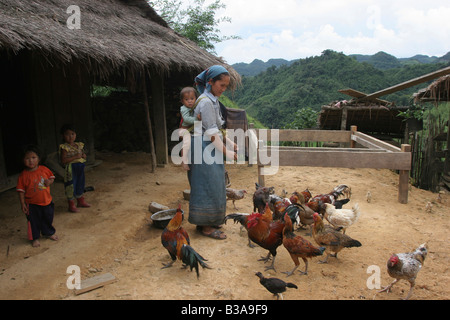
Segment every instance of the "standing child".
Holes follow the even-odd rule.
[[[54,181],[55,177],[51,171],[45,166],[39,165],[40,159],[40,154],[37,147],[31,145],[25,148],[23,160],[25,168],[19,177],[16,189],[18,193],[22,211],[26,215],[28,222],[28,238],[32,243],[33,247],[40,247],[39,239],[41,234],[48,237],[53,240],[59,240],[52,225],[54,216],[54,206],[50,192],[50,186]]]
[[[190,148],[191,141],[190,132],[193,132],[194,121],[201,120],[201,115],[194,116],[194,110],[196,105],[197,97],[197,92],[195,88],[191,87],[186,87],[181,90],[180,95],[180,99],[183,105],[180,107],[180,111],[182,118],[180,126],[180,135],[183,139],[182,158],[182,166],[185,170],[189,170],[188,160],[188,156]]]
[[[90,207],[89,203],[86,203],[83,195],[85,186],[85,174],[84,172],[86,159],[86,155],[84,151],[84,142],[76,142],[76,132],[73,126],[67,124],[62,127],[60,132],[62,133],[64,143],[59,146],[59,154],[61,163],[65,168],[64,184],[66,197],[67,197],[69,206],[68,210],[71,212],[78,212],[77,207]],[[75,206],[75,198],[77,201],[77,206]]]

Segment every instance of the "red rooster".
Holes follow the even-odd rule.
[[[196,270],[197,278],[199,277],[199,263],[202,268],[210,268],[205,262],[206,260],[193,249],[190,245],[189,235],[185,229],[181,227],[182,219],[181,205],[179,205],[175,215],[164,230],[161,236],[162,245],[167,249],[172,260],[168,263],[163,265],[165,266],[161,269],[171,267],[177,258],[184,263],[183,264],[185,269],[189,265],[191,272],[193,268]]]
[[[272,264],[268,267],[267,266],[266,270],[272,269],[275,270],[274,265],[275,260],[277,252],[277,248],[282,244],[282,234],[284,226],[284,222],[278,220],[270,222],[267,220],[271,219],[259,213],[252,213],[248,218],[247,228],[248,232],[248,236],[250,240],[251,240],[263,248],[269,251],[268,256],[259,260],[266,262],[270,260],[270,256],[273,256]]]
[[[302,258],[305,264],[305,271],[300,273],[306,276],[308,268],[308,262],[307,258],[313,258],[311,257],[322,255],[326,248],[324,247],[318,247],[314,246],[311,242],[299,235],[296,236],[293,231],[292,221],[287,213],[283,219],[285,220],[285,226],[283,230],[283,244],[289,253],[295,265],[294,269],[292,271],[284,272],[289,276],[293,274],[298,267],[300,263],[298,258]]]

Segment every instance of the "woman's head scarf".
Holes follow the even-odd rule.
[[[220,65],[214,65],[204,71],[195,78],[195,84],[197,88],[201,95],[205,90],[209,92],[210,92],[211,86],[208,82],[219,75],[224,73],[228,74],[228,72],[226,68]]]

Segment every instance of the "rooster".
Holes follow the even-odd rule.
[[[161,236],[162,245],[166,248],[172,260],[168,263],[163,265],[162,269],[171,267],[177,258],[183,262],[185,268],[189,265],[191,272],[193,268],[196,270],[197,278],[199,277],[199,263],[202,268],[210,268],[205,262],[206,260],[193,249],[190,245],[189,235],[185,229],[181,227],[182,219],[181,205],[179,205],[175,215],[164,230]]]
[[[336,254],[333,255],[328,253],[324,261],[319,261],[322,263],[327,263],[328,258],[330,255],[337,258],[337,254],[344,248],[359,247],[362,245],[358,240],[355,240],[348,236],[336,230],[332,226],[324,225],[323,221],[319,214],[316,212],[313,217],[314,219],[314,224],[312,232],[314,239],[318,245],[323,246]]]
[[[226,194],[227,200],[232,200],[233,205],[236,210],[235,201],[238,200],[240,200],[244,198],[245,194],[247,194],[247,191],[243,189],[238,189],[226,188]]]
[[[255,274],[260,278],[260,283],[270,292],[277,296],[277,301],[281,295],[281,297],[282,301],[283,299],[282,293],[286,291],[286,288],[293,288],[298,289],[298,288],[295,284],[291,283],[287,283],[284,281],[280,279],[276,278],[265,278],[260,271]]]
[[[359,207],[358,203],[355,204],[352,209],[335,209],[337,208],[331,204],[327,203],[325,205],[326,208],[324,218],[331,224],[336,227],[343,227],[343,233],[345,234],[347,228],[349,227],[357,221],[361,213]]]
[[[274,265],[275,260],[277,252],[277,248],[282,244],[282,234],[284,226],[284,222],[279,220],[268,222],[269,215],[266,216],[260,213],[253,213],[249,216],[247,225],[248,235],[250,240],[254,242],[263,248],[269,251],[268,255],[259,260],[266,262],[270,260],[270,256],[273,256],[272,264],[268,267],[266,267],[266,270],[272,269],[275,270]]]
[[[408,253],[403,253],[393,254],[389,259],[387,263],[387,269],[389,276],[396,279],[392,283],[379,292],[389,291],[393,285],[397,282],[402,279],[407,280],[410,284],[410,289],[407,296],[404,300],[408,300],[412,294],[418,272],[419,272],[423,265],[428,252],[428,248],[426,243],[419,246],[415,251]]]
[[[295,265],[294,269],[292,271],[284,272],[289,276],[293,274],[298,267],[300,263],[298,258],[302,258],[305,264],[305,271],[300,273],[306,276],[308,268],[308,262],[307,258],[311,258],[315,256],[323,255],[325,247],[316,247],[309,241],[305,239],[299,235],[296,236],[293,231],[292,222],[288,214],[286,214],[284,218],[285,222],[285,226],[283,230],[283,244],[289,253]]]

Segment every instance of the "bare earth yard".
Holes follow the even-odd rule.
[[[95,191],[85,194],[92,207],[76,213],[68,213],[61,180],[55,182],[51,189],[55,204],[55,227],[61,240],[42,239],[40,248],[33,248],[26,237],[26,219],[21,212],[16,190],[0,193],[0,299],[45,299],[49,300],[70,299],[90,300],[151,299],[270,300],[274,297],[260,285],[254,272],[260,271],[266,276],[274,276],[295,283],[299,290],[289,289],[284,295],[285,300],[322,299],[345,300],[373,299],[376,291],[368,288],[367,279],[373,274],[366,272],[371,265],[380,266],[382,287],[393,281],[386,273],[386,261],[392,253],[408,252],[424,242],[428,243],[429,251],[426,261],[416,280],[416,287],[411,299],[424,300],[445,300],[450,298],[450,221],[450,195],[443,194],[441,203],[437,203],[437,194],[411,187],[408,204],[400,204],[397,200],[398,175],[388,170],[297,167],[282,167],[276,175],[266,177],[266,185],[275,187],[276,194],[284,189],[291,193],[309,188],[313,195],[331,191],[337,184],[346,184],[352,188],[351,202],[346,207],[358,202],[363,213],[358,222],[347,230],[347,234],[361,242],[363,247],[344,249],[336,258],[329,258],[329,264],[318,264],[317,257],[310,260],[308,275],[295,274],[288,278],[281,272],[291,270],[294,265],[285,248],[280,246],[275,264],[277,272],[264,272],[264,263],[257,260],[268,253],[263,248],[248,248],[246,231],[230,220],[223,228],[228,237],[224,242],[200,236],[186,218],[183,224],[191,236],[191,245],[207,259],[212,269],[202,269],[198,280],[194,272],[181,269],[181,262],[176,262],[172,268],[160,269],[170,258],[160,241],[161,230],[152,226],[148,205],[153,201],[174,209],[179,203],[188,215],[188,202],[183,199],[182,191],[189,188],[186,173],[181,167],[172,165],[150,172],[150,156],[145,153],[98,153],[96,157],[104,162],[86,173],[87,186],[95,186]],[[227,213],[239,212],[250,213],[252,209],[252,197],[257,179],[257,168],[244,165],[226,165],[233,188],[245,188],[249,193],[245,199],[236,202],[237,210],[228,202]],[[116,276],[116,281],[101,288],[78,295],[67,288],[66,281],[70,275],[66,272],[69,265],[78,265],[81,269],[81,280],[106,273]],[[409,289],[409,283],[402,281],[393,287],[393,292],[376,294],[375,300],[397,300],[405,297]],[[425,211],[427,201],[433,202],[432,213]],[[372,194],[372,201],[368,203],[365,196],[369,190]],[[297,232],[314,242],[303,230]],[[299,270],[305,268],[302,261]]]

